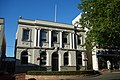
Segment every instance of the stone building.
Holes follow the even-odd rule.
[[[34,70],[51,71],[65,71],[78,70],[82,69],[87,68],[87,60],[84,59],[87,59],[87,54],[85,53],[86,49],[82,45],[85,41],[84,42],[85,38],[84,36],[85,34],[86,33],[75,25],[67,24],[60,23],[47,21],[41,20],[28,20],[20,18],[18,22],[18,29],[16,35],[15,53],[16,63],[16,72],[25,72],[29,70]]]

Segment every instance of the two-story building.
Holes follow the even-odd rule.
[[[16,35],[15,55],[16,59],[16,72],[25,72],[29,70],[34,70],[38,69],[44,71],[66,71],[75,70],[79,70],[83,68],[87,68],[87,61],[85,60],[87,57],[86,51],[85,47],[82,46],[83,43],[84,45],[85,36],[84,38],[85,33],[84,31],[77,27],[73,25],[47,21],[41,20],[28,20],[20,18],[18,22],[18,29]]]

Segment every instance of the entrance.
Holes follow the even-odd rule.
[[[52,71],[58,71],[58,55],[55,51],[52,55]]]
[[[120,69],[120,52],[116,51],[100,51],[102,52],[98,51],[97,55],[98,59],[98,63],[99,69],[107,69],[116,70]]]

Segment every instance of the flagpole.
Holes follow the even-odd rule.
[[[57,4],[55,4],[55,21],[56,23],[57,11]]]

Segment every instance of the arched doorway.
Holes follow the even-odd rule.
[[[23,51],[21,54],[21,64],[28,64],[28,52],[27,51]]]
[[[55,51],[52,55],[52,71],[58,71],[58,55]]]

